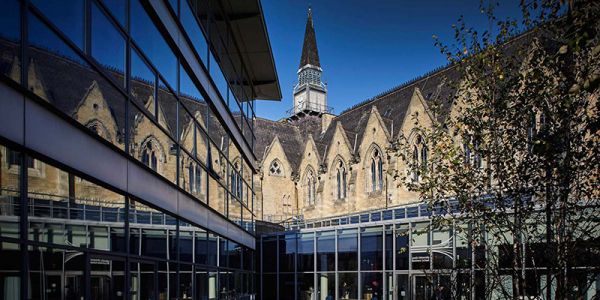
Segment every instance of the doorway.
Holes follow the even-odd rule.
[[[439,296],[443,299],[451,299],[451,276],[448,274],[441,274],[437,273],[435,274],[426,274],[412,275],[412,296],[411,300],[427,300],[431,299],[435,295]]]
[[[90,256],[90,294],[92,300],[100,300],[121,299],[125,299],[125,263],[123,259],[100,256]]]

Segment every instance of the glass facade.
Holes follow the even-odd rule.
[[[247,72],[239,61],[241,57],[230,53],[220,53],[223,41],[231,43],[231,37],[223,37],[223,30],[209,31],[215,36],[209,36],[207,26],[224,14],[219,5],[206,6],[198,1],[182,1],[177,6],[182,13],[172,12],[183,29],[183,37],[190,40],[193,52],[209,73],[218,93],[217,99],[206,98],[206,89],[211,87],[201,86],[168,43],[150,12],[145,0],[117,1],[73,1],[59,5],[46,1],[32,1],[26,4],[10,0],[4,10],[3,26],[0,30],[1,69],[8,79],[20,83],[25,69],[28,77],[22,85],[45,102],[61,116],[72,120],[141,163],[146,168],[188,192],[193,197],[205,203],[252,233],[254,191],[252,181],[254,170],[250,166],[253,159],[240,151],[240,142],[252,149],[254,142],[252,121],[255,117],[251,92],[240,84],[246,77]],[[215,101],[221,101],[229,110],[242,137],[241,141],[230,138],[231,128],[224,125],[220,113],[216,112]],[[22,55],[27,56],[25,68],[21,68]],[[27,20],[25,33],[21,29],[22,19]],[[208,190],[214,190],[216,197],[208,196]],[[209,21],[202,23],[199,16]]]
[[[219,1],[201,0],[148,1],[144,0],[26,1],[6,0],[0,12],[0,89],[20,93],[14,100],[22,109],[13,112],[21,121],[0,120],[0,299],[250,299],[256,295],[255,225],[253,180],[254,168],[254,99],[257,94],[246,66],[257,63],[242,55],[227,16],[235,3],[225,6]],[[48,115],[68,127],[58,139],[35,149],[23,141],[33,138],[39,115]],[[144,196],[144,185],[134,193],[130,176],[134,171],[146,181],[149,189],[158,183],[162,193]],[[73,136],[82,138],[81,142],[94,145],[90,152],[69,160],[59,156],[79,143]],[[19,139],[6,130],[20,123],[28,126]],[[14,99],[2,97],[2,107]],[[39,127],[55,127],[59,123],[47,123]],[[25,108],[36,113],[35,118],[24,112]],[[267,34],[261,26],[256,34]]]
[[[429,217],[415,217],[380,221],[367,221],[341,225],[322,225],[317,228],[294,229],[283,232],[262,235],[260,242],[262,264],[261,273],[261,299],[327,300],[332,299],[378,299],[401,300],[458,299],[503,299],[505,294],[499,289],[512,287],[511,262],[512,246],[498,241],[511,241],[510,237],[498,238],[503,230],[495,229],[487,232],[490,247],[486,250],[483,246],[472,247],[469,242],[473,224],[452,222],[445,226],[433,226]],[[531,250],[532,256],[526,259],[527,268],[523,269],[527,282],[526,297],[534,298],[543,297],[546,288],[544,270],[543,239],[529,241],[526,247]],[[485,274],[491,270],[484,267],[486,251],[499,251],[498,270],[506,282],[501,285],[493,285],[492,290],[486,290],[486,285],[497,278]],[[600,278],[595,271],[599,265],[593,260],[589,260],[579,268],[590,277],[591,285],[587,286],[587,299],[592,299],[600,290]],[[294,260],[296,272],[291,272]],[[290,294],[292,289],[297,291],[295,295]],[[294,246],[298,251],[290,253]],[[587,253],[593,252],[595,248],[590,248]],[[292,284],[294,276],[297,280]]]
[[[248,297],[254,293],[254,251],[227,238],[210,232],[183,219],[146,204],[142,200],[126,196],[112,189],[82,178],[73,173],[46,161],[28,156],[2,144],[0,151],[2,173],[0,203],[2,210],[0,237],[2,268],[0,275],[3,299],[20,299],[20,283],[24,275],[28,280],[28,299],[191,299],[234,299]],[[27,266],[21,265],[23,253],[27,258]],[[24,175],[27,185],[23,185],[20,180]]]

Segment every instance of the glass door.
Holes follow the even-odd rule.
[[[151,261],[134,261],[136,260],[130,262],[131,281],[130,294],[132,300],[153,300],[157,299],[156,294],[156,269],[156,263]]]
[[[396,274],[396,283],[394,287],[394,290],[395,296],[394,300],[406,300],[411,299],[410,296],[411,287],[409,283],[409,275],[407,274]]]
[[[90,257],[90,270],[91,268],[90,279],[91,284],[90,288],[91,300],[108,300],[115,299],[120,300],[125,298],[125,263],[123,258],[119,258],[104,256],[98,256],[94,255]]]
[[[431,299],[442,300],[451,299],[451,276],[447,274],[421,274],[417,275],[412,275],[412,300],[427,300]]]

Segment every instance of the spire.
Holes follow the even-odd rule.
[[[312,10],[309,5],[308,14],[302,52],[299,69],[308,64],[318,67],[320,67],[318,52],[317,48],[316,37],[313,24],[312,14]]]

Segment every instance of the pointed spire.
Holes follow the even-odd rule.
[[[319,55],[318,54],[316,39],[313,22],[312,15],[312,10],[310,5],[308,9],[308,14],[303,45],[302,52],[299,69],[308,64],[315,66],[320,67]]]

